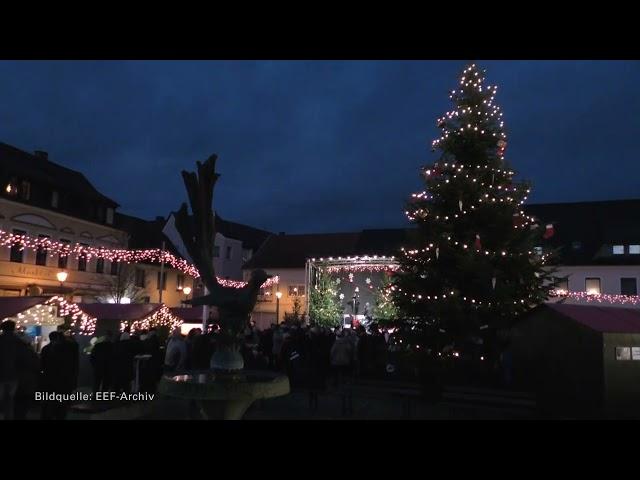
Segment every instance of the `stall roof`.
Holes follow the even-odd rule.
[[[163,304],[153,304],[149,303],[137,304],[121,304],[99,303],[80,303],[78,305],[85,313],[98,319],[118,320],[133,321],[142,319],[152,314],[157,310],[161,308]]]
[[[14,316],[48,300],[51,297],[33,296],[21,296],[19,297],[0,297],[0,321]]]
[[[556,312],[596,331],[604,333],[640,333],[640,310],[636,309],[611,307],[606,306],[559,304],[547,304],[547,307]]]
[[[203,306],[198,306],[196,307],[188,307],[184,308],[178,307],[170,308],[171,313],[181,319],[186,323],[202,323]],[[215,309],[211,309],[215,313]]]

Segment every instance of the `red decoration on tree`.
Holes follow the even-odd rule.
[[[506,141],[501,139],[497,143],[498,149],[498,153],[500,157],[504,156],[506,149],[507,143]]]
[[[478,250],[480,250],[482,247],[480,236],[479,234],[476,234],[475,244],[475,248]]]
[[[555,233],[553,224],[547,224],[546,227],[543,237],[545,239],[551,238]]]

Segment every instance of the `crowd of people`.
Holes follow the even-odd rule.
[[[34,350],[28,337],[16,331],[16,323],[7,319],[0,326],[0,395],[4,419],[26,419],[29,409],[35,404],[35,391],[71,394],[77,387],[79,364],[79,345],[67,329],[61,328],[49,334],[49,343],[43,347],[39,355]],[[65,419],[69,403],[46,400],[41,403],[41,419]]]
[[[387,329],[381,329],[374,323],[353,328],[310,326],[293,320],[282,324],[272,324],[268,329],[258,330],[253,322],[245,329],[242,350],[245,368],[249,370],[278,370],[287,374],[293,387],[304,387],[318,391],[332,385],[339,386],[357,377],[373,379],[389,376],[396,339]],[[181,334],[180,329],[171,332],[166,341],[157,329],[121,333],[117,337],[110,331],[93,341],[88,352],[92,375],[92,388],[94,395],[98,392],[129,392],[134,388],[141,392],[154,392],[163,373],[210,369],[211,360],[219,344],[220,332],[214,324],[204,332],[199,328],[194,328],[186,335]],[[15,332],[15,322],[4,321],[0,337],[0,392],[5,418],[25,418],[29,409],[34,406],[34,391],[72,393],[78,386],[79,361],[80,353],[78,343],[63,327],[49,335],[50,342],[37,354],[28,342]],[[47,401],[40,402],[42,419],[63,419],[67,416],[69,402]]]

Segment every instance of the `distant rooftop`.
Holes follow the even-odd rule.
[[[74,193],[83,197],[99,200],[112,207],[119,206],[115,201],[100,193],[82,173],[60,165],[50,160],[46,152],[32,153],[27,152],[10,145],[0,142],[0,164],[2,168],[0,172],[0,180],[3,184],[11,180],[14,176],[27,178],[45,185],[50,185],[51,187]]]

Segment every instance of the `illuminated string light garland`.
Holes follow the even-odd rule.
[[[550,292],[552,297],[563,297],[575,300],[584,301],[587,303],[607,303],[625,305],[633,305],[635,306],[640,305],[640,296],[636,295],[605,294],[601,293],[591,293],[582,291],[578,292],[574,291],[569,291],[562,289],[555,289]]]
[[[151,262],[156,263],[164,263],[181,272],[194,278],[200,278],[197,268],[184,259],[178,258],[169,252],[158,249],[137,250],[113,249],[98,247],[85,246],[78,243],[72,245],[47,238],[37,238],[26,235],[18,235],[0,230],[0,247],[20,246],[20,250],[28,249],[35,251],[42,250],[65,257],[74,255],[78,258],[86,258],[88,262],[93,257],[107,260],[112,262],[133,263]],[[217,277],[218,284],[226,287],[241,288],[245,286],[247,282],[226,279]],[[261,287],[266,287],[279,283],[279,277],[275,276],[268,279]]]
[[[397,264],[382,264],[378,265],[342,265],[330,266],[325,268],[328,273],[337,273],[345,271],[350,272],[393,272],[397,271],[401,267]]]
[[[160,308],[156,310],[150,315],[142,319],[132,322],[122,321],[120,325],[120,331],[123,332],[129,327],[132,332],[138,330],[148,330],[155,327],[168,327],[172,332],[175,328],[179,328],[183,324],[183,320],[172,313],[166,305],[162,304]]]
[[[61,325],[60,318],[69,317],[70,321],[69,325],[75,334],[82,335],[91,335],[95,332],[96,322],[96,318],[87,314],[79,308],[77,304],[69,302],[60,296],[53,296],[42,303],[29,308],[23,312],[20,312],[14,317],[17,324],[23,326],[33,325],[42,326],[54,326]],[[57,306],[58,314],[54,314]]]

